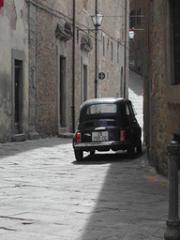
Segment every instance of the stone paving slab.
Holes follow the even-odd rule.
[[[0,144],[0,235],[1,240],[47,240],[125,240],[154,240],[163,239],[167,217],[168,196],[168,186],[167,179],[157,175],[153,169],[148,165],[145,154],[134,159],[128,159],[127,155],[123,153],[119,154],[99,154],[91,159],[87,156],[82,163],[77,163],[75,160],[71,143],[71,139],[50,138],[23,142]]]

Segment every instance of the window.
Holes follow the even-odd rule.
[[[109,37],[107,40],[107,52],[109,49]]]
[[[103,35],[103,56],[105,56],[105,37]]]
[[[77,39],[77,45],[79,42],[79,29],[77,29],[77,35],[76,33]]]
[[[125,108],[126,106],[126,116],[130,116],[130,112],[129,107],[126,103]]]
[[[83,64],[83,101],[87,100],[87,90],[88,92],[87,88],[88,84],[87,86],[88,73],[88,69],[87,65]]]
[[[59,104],[60,110],[59,108],[60,118],[60,125],[61,127],[65,127],[66,125],[66,100],[65,102],[66,98],[66,58],[64,56],[60,56],[60,83],[59,96],[60,94],[59,99],[60,103]]]
[[[132,10],[130,13],[130,22],[129,20],[130,24],[130,28],[131,28],[135,27],[136,23],[136,16],[135,18],[136,13],[135,10]]]
[[[141,14],[142,16],[141,9],[140,7],[137,11],[137,20],[136,21],[138,25],[141,25],[141,21],[142,17]]]
[[[117,42],[117,63],[119,63],[119,54],[120,44],[121,43]]]
[[[111,59],[113,62],[113,54],[114,56],[113,50],[114,52],[113,46],[113,42],[111,42]]]
[[[173,32],[173,51],[174,69],[174,84],[180,84],[180,1],[178,0],[172,0],[174,1],[170,1],[171,5],[172,20]]]
[[[23,89],[22,83],[23,85],[23,78],[22,80],[23,74],[23,61],[15,59],[14,66],[14,102],[14,125],[15,133],[22,133],[23,129],[22,128],[22,112],[23,94],[22,87]]]
[[[87,109],[87,113],[88,115],[95,114],[110,113],[116,113],[117,111],[117,105],[115,104],[108,103],[106,104],[96,104],[92,105]]]

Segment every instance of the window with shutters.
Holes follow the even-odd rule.
[[[136,19],[137,25],[141,25],[141,20],[142,16],[140,15],[142,15],[142,11],[140,7],[137,11],[137,17],[136,15],[137,21]]]
[[[103,56],[105,56],[105,36],[103,36]]]
[[[113,41],[112,43],[111,41],[111,61],[113,61],[114,53]]]
[[[171,6],[172,20],[172,25],[171,25],[173,29],[173,52],[174,70],[174,79],[173,83],[176,84],[180,84],[180,1],[178,0],[173,0],[171,1],[170,2]]]
[[[136,16],[136,11],[135,10],[131,10],[130,15],[130,21],[129,19],[130,28],[132,28],[136,26],[136,19],[135,14]]]

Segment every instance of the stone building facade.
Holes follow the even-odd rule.
[[[32,133],[36,131],[41,135],[60,134],[72,131],[72,106],[73,108],[72,98],[73,90],[75,93],[74,105],[75,117],[75,126],[77,126],[79,109],[80,105],[84,100],[95,97],[94,88],[95,81],[94,68],[95,50],[94,46],[95,42],[94,25],[93,27],[91,16],[95,14],[95,1],[80,0],[76,1],[75,58],[75,89],[72,89],[72,66],[73,62],[72,55],[72,35],[73,31],[72,26],[72,17],[73,9],[72,0],[64,1],[56,0],[52,1],[32,0],[27,1],[29,5],[30,49],[30,109],[31,107],[30,121]],[[125,55],[127,55],[128,49],[125,40],[125,18],[127,11],[125,14],[125,1],[114,0],[110,7],[108,0],[98,0],[98,11],[104,15],[101,30],[98,31],[98,72],[105,72],[105,80],[98,80],[98,97],[109,96],[118,96],[127,94],[127,88],[124,87],[125,75],[127,79],[127,62],[125,67],[124,65]],[[121,87],[122,85],[124,89],[123,94]]]
[[[13,0],[5,1],[1,0],[0,4],[0,74],[0,142],[9,141],[13,138],[24,138],[28,131],[29,102],[29,84],[28,79],[29,73],[28,40],[27,8],[25,1]]]
[[[0,30],[6,34],[0,36],[0,76],[1,80],[0,97],[0,141],[10,140],[19,136],[27,138],[32,138],[38,136],[47,136],[72,132],[73,127],[72,107],[73,91],[75,92],[74,101],[74,110],[75,114],[74,123],[77,126],[79,107],[84,100],[95,97],[94,87],[95,89],[95,46],[95,35],[93,26],[91,16],[95,14],[95,1],[89,0],[76,0],[75,45],[75,81],[73,90],[73,73],[72,75],[73,60],[73,0],[21,0],[10,0],[1,2],[5,3],[0,9]],[[97,42],[98,48],[98,72],[105,72],[105,80],[98,79],[98,97],[109,96],[127,96],[128,62],[128,39],[127,35],[128,17],[128,1],[124,0],[113,0],[110,6],[108,0],[98,0],[98,11],[103,14],[103,22],[101,28],[98,32]]]
[[[148,123],[149,131],[149,138],[148,142],[149,158],[152,164],[163,174],[167,174],[167,145],[171,140],[174,133],[180,133],[180,65],[179,56],[180,42],[179,38],[180,34],[180,2],[177,0],[157,0],[155,1],[149,1],[150,27],[149,31],[150,41],[149,68],[149,87],[148,92],[144,93],[148,96],[148,101],[146,106],[149,111],[149,119]]]

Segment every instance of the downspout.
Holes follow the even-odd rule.
[[[28,84],[29,84],[28,89],[29,87],[28,95],[29,93],[28,102],[29,100],[28,105],[28,109],[29,107],[28,112],[28,135],[29,133],[31,121],[30,118],[30,107],[31,109],[30,98],[31,94],[30,89],[30,82],[29,82],[30,80],[30,55],[29,57],[30,49],[30,2],[27,0],[26,1],[27,9],[27,13],[28,29],[28,65],[29,79]]]
[[[95,29],[95,84],[94,82],[95,86],[94,85],[95,89],[95,98],[99,97],[98,96],[98,75],[97,77],[98,73],[98,27],[96,24]],[[98,13],[98,0],[95,0],[95,17]]]
[[[75,44],[76,42],[75,43],[76,38],[75,40],[76,34],[76,0],[73,0],[73,34],[72,51],[72,131],[74,134],[75,130]]]
[[[127,10],[128,12],[128,2],[129,1],[125,0],[125,5],[124,9],[125,13],[125,36],[124,51],[124,89],[123,93],[124,91],[124,96],[122,97],[128,98],[128,93],[127,88],[128,84],[127,79],[128,81],[127,76],[128,76],[127,74],[128,68],[127,63],[128,65],[127,57],[128,57],[127,53],[128,49],[128,40],[127,36],[128,32],[127,26],[128,27],[127,25],[128,23],[127,19],[128,15]]]
[[[152,13],[152,4],[153,4],[150,0],[148,3],[149,12],[148,10],[148,70],[147,68],[148,74],[147,81],[148,81],[147,85],[148,89],[147,88],[148,94],[148,104],[147,102],[148,108],[148,121],[149,119],[148,126],[148,141],[149,142],[145,143],[149,145],[147,147],[148,159],[151,163],[152,164],[154,164],[154,160],[152,158],[152,113],[152,97],[151,99],[152,91],[152,68],[151,59],[152,41],[151,34],[149,33],[152,33],[152,26],[150,21]]]

